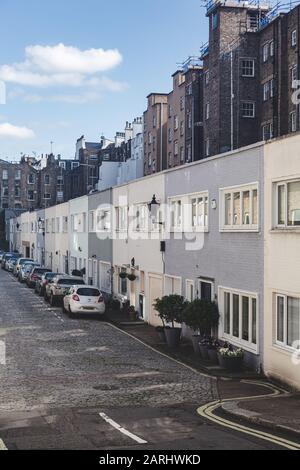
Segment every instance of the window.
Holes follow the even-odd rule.
[[[265,124],[262,128],[262,134],[263,140],[269,140],[273,138],[273,123],[267,123],[269,124]]]
[[[220,230],[223,231],[229,230],[230,231],[258,231],[258,184],[254,182],[254,184],[226,189],[222,189],[220,192],[221,208],[221,223]]]
[[[179,126],[179,121],[178,116],[175,116],[174,119],[174,129],[175,131],[178,130]]]
[[[150,167],[152,164],[152,155],[150,151],[148,154],[148,166]]]
[[[68,231],[68,218],[67,216],[63,216],[63,233],[67,233]]]
[[[140,204],[135,207],[135,230],[138,231],[145,231],[148,229],[149,213],[148,208],[146,204]]]
[[[96,230],[96,225],[95,221],[96,223],[95,216],[95,211],[90,211],[89,214],[89,232],[95,232]]]
[[[295,83],[293,82],[298,80],[298,69],[297,65],[293,65],[295,66],[291,67],[291,84],[292,88],[296,88],[294,84]]]
[[[192,95],[193,90],[192,85],[192,83],[190,83],[187,87],[187,95],[190,95],[188,96]]]
[[[2,190],[2,194],[4,197],[8,197],[9,195],[9,191],[8,187],[3,187]]]
[[[190,302],[192,302],[195,298],[195,290],[194,281],[190,280],[186,280],[186,300]]]
[[[35,184],[35,175],[33,174],[29,174],[27,180],[28,184]]]
[[[295,47],[297,44],[297,31],[295,30],[293,30],[291,34],[291,43],[292,47]]]
[[[97,213],[97,222],[96,220],[97,226],[96,225],[97,232],[110,231],[111,227],[111,213],[109,209],[105,210],[105,209],[101,210],[98,210]]]
[[[116,218],[117,218],[116,222],[117,226],[117,230],[122,231],[126,231],[127,227],[127,215],[128,211],[127,206],[122,206],[124,207],[120,207],[116,208]]]
[[[254,77],[255,73],[254,64],[254,60],[244,59],[242,61],[242,76],[245,77]]]
[[[8,180],[8,170],[3,170],[2,175],[2,180]]]
[[[276,334],[275,343],[288,348],[296,349],[300,348],[299,344],[300,332],[300,299],[294,297],[283,295],[278,294],[276,297]]]
[[[152,134],[150,131],[148,134],[148,144],[151,145],[152,143]]]
[[[291,182],[277,183],[276,186],[276,222],[275,220],[276,226],[289,227],[296,227],[300,226],[300,180],[296,180]]]
[[[206,120],[208,120],[210,116],[210,106],[209,101],[207,104],[206,102],[205,109],[205,116]]]
[[[188,128],[189,129],[191,129],[192,125],[192,114],[189,112],[187,116]]]
[[[170,127],[168,130],[168,141],[171,142],[172,140],[172,131]]]
[[[192,161],[192,149],[191,144],[188,144],[187,149],[186,158],[186,162],[188,163]]]
[[[269,49],[270,57],[273,57],[275,53],[275,44],[274,40],[270,42]]]
[[[60,176],[57,176],[57,185],[63,185],[64,183],[64,177],[62,175],[58,175]]]
[[[210,141],[211,140],[207,139],[205,141],[205,155],[207,158],[210,154]]]
[[[45,185],[49,185],[50,183],[50,175],[46,174],[45,176],[44,174],[44,181]]]
[[[184,121],[181,121],[180,126],[180,132],[181,138],[184,134]]]
[[[72,162],[71,164],[71,168],[72,170],[79,167],[80,163],[78,162]]]
[[[242,117],[245,118],[254,118],[255,116],[255,103],[253,102],[242,102]]]
[[[185,107],[185,98],[183,95],[180,99],[180,110],[183,111]]]
[[[21,180],[21,170],[16,170],[15,175],[15,180],[17,181]]]
[[[153,128],[155,128],[157,124],[157,122],[156,115],[153,115]]]
[[[269,52],[269,43],[268,43],[264,44],[264,45],[262,49],[262,54],[263,62],[266,62],[268,60]]]
[[[216,29],[218,25],[218,13],[216,12],[212,14],[212,29]]]
[[[56,233],[60,233],[61,226],[60,219],[58,216],[56,219]]]
[[[179,148],[178,141],[177,139],[174,143],[174,156],[178,156],[179,152]]]
[[[184,147],[180,147],[180,162],[184,162]]]
[[[171,229],[176,230],[181,230],[182,228],[182,211],[183,213],[182,205],[182,201],[180,200],[173,200],[172,199],[170,208],[171,210]]]
[[[251,30],[256,30],[258,26],[258,16],[256,12],[249,12],[248,15],[248,19],[247,17],[248,23],[248,28]]]
[[[29,201],[33,201],[34,199],[34,191],[32,190],[28,190],[27,195],[28,202]]]
[[[297,128],[297,120],[296,111],[294,111],[290,113],[290,131],[292,132],[296,132]]]
[[[272,99],[275,95],[275,80],[273,79],[271,79],[269,83],[270,83],[270,96]]]
[[[59,162],[59,167],[63,169],[66,169],[66,162]]]
[[[21,195],[21,190],[19,186],[15,186],[15,197],[20,197]]]
[[[257,294],[250,293],[224,288],[220,288],[220,293],[219,297],[220,301],[221,327],[222,329],[221,334],[224,339],[227,339],[234,344],[243,348],[257,352],[258,324],[258,313],[257,309],[258,305],[257,298]]]
[[[269,99],[270,91],[270,83],[269,81],[263,84],[263,101],[265,101]]]
[[[209,71],[208,69],[205,73],[204,77],[205,79],[205,85],[208,85],[209,83],[210,76]]]
[[[191,216],[191,224],[192,230],[208,229],[208,193],[204,193],[198,196],[193,196],[190,198]]]
[[[44,200],[48,200],[51,199],[51,194],[49,193],[45,193],[43,197]]]

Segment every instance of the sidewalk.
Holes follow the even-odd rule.
[[[111,322],[123,330],[163,353],[198,370],[217,377],[240,379],[258,379],[263,377],[252,370],[246,369],[238,373],[229,372],[217,365],[213,365],[208,361],[203,360],[201,357],[195,354],[192,345],[188,340],[182,339],[181,343],[179,348],[172,350],[164,343],[160,341],[159,337],[154,327],[139,320],[135,322],[130,321],[122,312],[110,312],[107,315],[107,320]]]
[[[223,411],[232,416],[238,419],[241,419],[251,423],[261,425],[280,432],[291,433],[297,437],[300,443],[300,394],[295,394],[293,395],[283,396],[276,398],[265,398],[253,401],[234,401],[223,404],[222,407]]]

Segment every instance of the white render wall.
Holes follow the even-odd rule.
[[[86,268],[86,274],[85,279],[87,279],[88,273],[88,200],[88,195],[69,201],[69,242],[70,264],[70,274],[74,268],[79,269]],[[78,231],[73,231],[72,222],[77,217],[79,221],[79,227]]]
[[[273,191],[274,182],[300,179],[300,162],[299,157],[300,135],[279,139],[265,146],[265,257],[264,280],[265,291],[264,332],[265,336],[264,369],[267,375],[283,381],[300,390],[300,366],[293,363],[293,351],[276,344],[276,293],[294,297],[300,298],[300,226],[286,229],[274,229],[275,209],[275,197]]]

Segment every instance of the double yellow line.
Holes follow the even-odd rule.
[[[228,399],[215,401],[198,408],[197,412],[200,416],[209,420],[217,424],[230,429],[273,443],[291,450],[300,450],[300,444],[277,436],[266,432],[260,431],[250,427],[239,424],[216,415],[214,412],[226,402],[241,401],[245,400],[249,401],[264,398],[270,398],[276,396],[288,395],[288,393],[282,389],[273,385],[260,382],[242,381],[242,382],[255,385],[259,385],[272,390],[272,393],[265,395]]]

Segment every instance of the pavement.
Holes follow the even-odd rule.
[[[72,319],[62,313],[61,308],[53,308],[25,286],[20,284],[10,275],[0,270],[0,346],[6,346],[5,364],[0,357],[0,450],[31,449],[85,449],[97,450],[120,449],[198,450],[213,449],[234,450],[238,449],[249,450],[282,449],[277,440],[266,441],[253,435],[243,434],[233,427],[226,429],[199,416],[196,410],[207,403],[218,401],[222,396],[236,396],[263,395],[265,390],[259,383],[252,385],[230,380],[219,380],[167,355],[111,324],[91,317]]]

